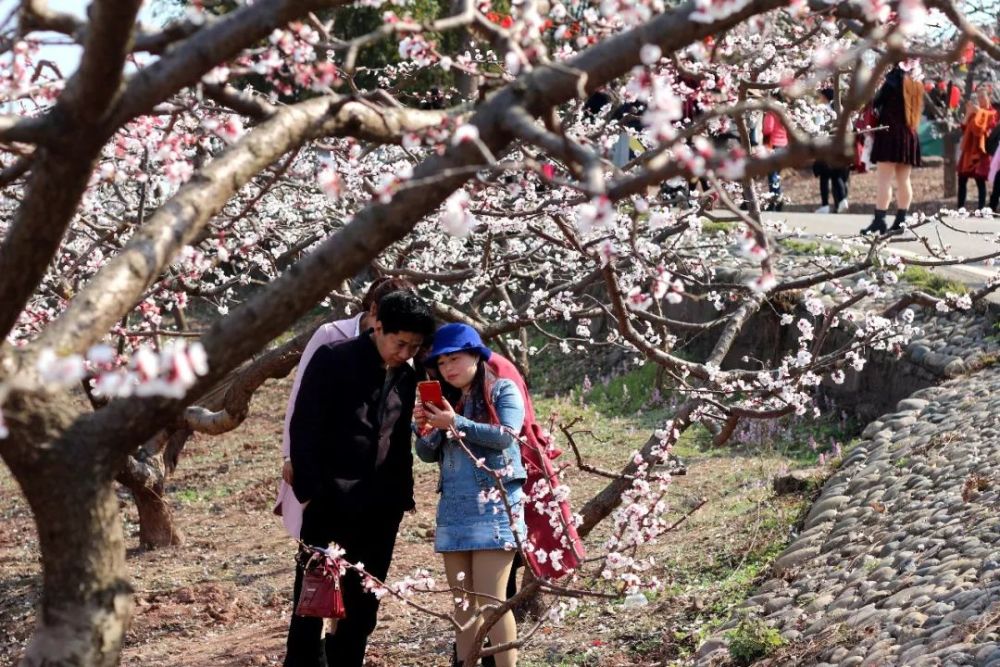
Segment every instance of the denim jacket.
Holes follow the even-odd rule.
[[[464,441],[470,451],[478,458],[482,458],[489,469],[498,470],[510,467],[510,472],[502,477],[503,484],[522,482],[527,478],[521,457],[519,440],[510,433],[520,434],[525,414],[523,399],[518,389],[510,380],[498,379],[494,385],[491,398],[499,420],[503,427],[474,421],[465,415],[456,415],[455,422],[456,429],[465,434]],[[456,476],[466,476],[472,470],[479,488],[486,490],[494,488],[494,479],[492,475],[476,466],[456,441],[444,439],[444,433],[437,429],[416,441],[416,454],[424,462],[438,462],[441,469],[439,491],[445,486],[453,487]],[[465,404],[464,412],[471,412],[471,400]]]

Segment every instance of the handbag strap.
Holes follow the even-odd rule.
[[[326,578],[333,580],[336,588],[340,589],[341,577],[337,575],[338,570],[335,560],[331,558],[328,554],[319,548],[301,543],[303,548],[310,552],[310,556],[304,566],[304,570],[308,571],[309,569],[319,570],[320,574]]]

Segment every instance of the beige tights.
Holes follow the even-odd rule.
[[[443,553],[443,557],[449,586],[473,592],[480,596],[465,596],[459,592],[454,595],[463,599],[455,605],[455,620],[463,626],[471,619],[477,617],[464,632],[456,633],[458,656],[462,658],[467,655],[483,622],[478,607],[495,604],[497,600],[505,600],[507,583],[514,557],[514,551],[489,550]],[[512,612],[508,611],[487,632],[492,646],[516,640],[516,625]],[[495,655],[497,667],[515,667],[517,660],[517,650],[513,649]],[[464,573],[464,579],[459,581],[459,573]],[[467,600],[468,604],[464,610],[463,605]]]

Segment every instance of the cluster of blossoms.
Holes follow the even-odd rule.
[[[65,79],[61,78],[53,63],[40,57],[39,42],[28,39],[18,39],[7,46],[4,53],[0,55],[0,99],[14,108],[18,105],[24,104],[23,110],[27,114],[32,114],[40,106],[44,106],[54,101],[64,87]]]
[[[962,311],[971,309],[973,304],[970,295],[966,294],[958,294],[951,292],[946,292],[944,299],[938,300],[935,305],[936,310],[941,313],[948,313],[954,310],[958,310]]]
[[[172,398],[183,398],[189,388],[194,385],[198,377],[208,372],[207,358],[201,343],[171,342],[165,344],[159,352],[147,347],[140,347],[126,364],[111,347],[103,344],[93,346],[85,355],[58,356],[52,349],[43,349],[38,358],[37,368],[41,381],[50,386],[69,387],[86,380],[96,395],[109,398],[134,396],[164,396]]]

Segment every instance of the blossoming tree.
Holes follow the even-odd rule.
[[[336,29],[342,0],[258,0],[216,15],[194,1],[184,16],[160,29],[136,25],[141,0],[92,0],[86,20],[51,10],[43,0],[24,0],[0,28],[0,333],[0,453],[34,511],[42,553],[44,589],[27,665],[116,665],[132,606],[113,483],[120,479],[134,491],[149,544],[177,540],[161,501],[164,452],[175,453],[192,432],[219,433],[239,426],[257,386],[292,369],[310,330],[279,346],[267,346],[320,303],[350,304],[363,280],[379,274],[406,275],[433,299],[441,318],[470,322],[523,363],[531,357],[527,328],[553,340],[552,353],[575,355],[597,344],[613,344],[662,367],[684,403],[579,511],[582,535],[612,516],[612,535],[592,571],[577,573],[579,586],[636,592],[642,584],[638,548],[667,529],[661,518],[665,476],[654,471],[680,433],[694,422],[708,423],[722,443],[741,420],[806,411],[817,383],[863,365],[868,350],[897,348],[910,332],[913,304],[968,308],[966,300],[914,294],[859,319],[852,309],[881,296],[903,268],[898,256],[882,261],[885,237],[845,243],[842,255],[781,264],[773,240],[792,231],[762,222],[753,178],[816,159],[845,159],[852,143],[851,120],[891,64],[908,56],[908,40],[934,8],[990,56],[999,50],[947,0],[902,0],[894,17],[882,1],[700,0],[669,6],[658,0],[518,1],[507,14],[484,2],[458,1],[432,18],[413,19],[405,2],[362,2],[382,11],[382,24],[369,33],[346,35]],[[731,345],[759,309],[786,294],[800,295],[805,311],[782,322],[800,331],[798,348],[770,363],[722,368]],[[790,131],[789,147],[766,153],[753,147],[753,124],[762,112],[775,112]],[[66,74],[39,54],[52,33],[83,46],[79,68]],[[677,337],[703,331],[720,332],[708,358],[693,361],[674,353]],[[840,94],[837,112],[823,119],[809,92],[832,77]],[[727,209],[738,227],[719,236],[703,229],[711,201]],[[704,322],[671,316],[695,298],[715,304],[716,315]],[[366,48],[395,43],[399,58],[374,70],[363,58]],[[963,262],[927,240],[927,266]],[[441,91],[416,91],[409,82],[432,71]],[[721,268],[751,269],[748,281],[728,282]],[[831,330],[853,326],[849,342],[830,345]],[[832,285],[833,303],[818,299],[819,285]],[[952,45],[920,55],[948,58]],[[864,275],[854,288],[837,281]]]

